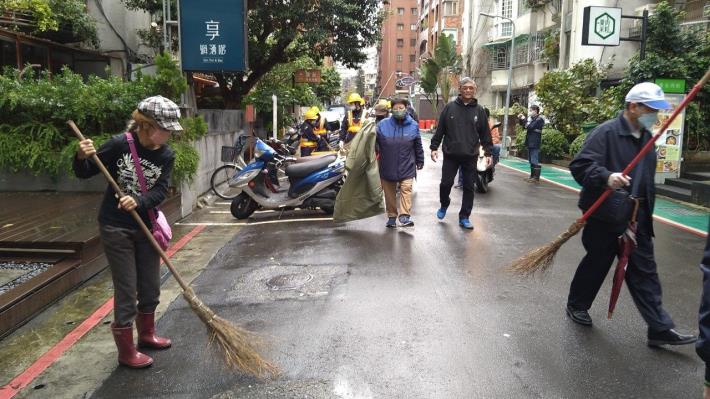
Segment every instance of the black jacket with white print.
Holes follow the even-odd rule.
[[[129,146],[125,134],[121,134],[112,137],[97,150],[97,155],[125,194],[130,195],[135,199],[138,205],[137,211],[148,227],[152,227],[146,211],[159,205],[167,198],[168,185],[175,159],[175,155],[168,145],[164,145],[154,151],[144,148],[134,133],[134,141],[143,170],[148,191],[142,195],[140,188]],[[100,224],[133,229],[139,228],[135,221],[128,212],[118,209],[118,200],[112,187],[108,184],[99,212],[98,219]],[[73,169],[76,176],[80,178],[89,178],[101,172],[91,159],[81,161],[74,157]]]

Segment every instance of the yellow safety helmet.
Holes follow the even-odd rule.
[[[318,112],[312,108],[305,112],[304,116],[305,120],[313,120],[318,119]]]
[[[359,102],[362,106],[363,105],[365,104],[365,100],[361,98],[361,96],[357,93],[353,93],[349,95],[347,103],[348,101],[349,105],[351,103]]]
[[[392,105],[390,100],[380,99],[378,103],[379,104],[384,105],[389,111],[392,107]]]
[[[309,110],[310,111],[314,111],[316,114],[320,113],[320,109],[316,106],[312,106]]]

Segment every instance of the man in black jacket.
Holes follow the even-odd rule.
[[[475,96],[477,86],[472,78],[464,77],[459,83],[459,97],[445,106],[440,115],[435,134],[431,141],[431,158],[435,163],[438,158],[438,149],[443,139],[443,155],[442,176],[440,186],[440,199],[441,207],[437,212],[437,217],[443,220],[450,202],[450,193],[457,171],[462,167],[463,177],[463,195],[461,208],[459,214],[459,226],[468,229],[473,229],[473,225],[469,219],[472,210],[474,198],[474,185],[476,169],[476,161],[479,151],[479,146],[483,147],[488,166],[491,162],[491,153],[492,141],[488,121],[483,106],[479,105]]]
[[[691,344],[697,337],[678,333],[671,318],[662,306],[662,292],[654,257],[652,216],[655,196],[654,178],[656,166],[656,154],[651,150],[628,176],[620,173],[651,138],[650,131],[657,120],[658,110],[671,108],[660,87],[646,81],[635,86],[627,93],[625,110],[616,118],[605,122],[589,134],[580,152],[570,164],[570,170],[575,179],[582,187],[579,205],[585,211],[608,188],[616,190],[625,189],[640,200],[637,218],[636,249],[630,254],[625,276],[627,287],[638,309],[648,326],[648,346]],[[588,312],[617,254],[619,246],[618,238],[626,228],[627,222],[615,223],[601,217],[602,213],[598,211],[590,217],[583,230],[582,241],[586,252],[577,269],[571,284],[566,311],[567,315],[575,322],[582,325],[591,326],[592,320]]]
[[[538,105],[531,105],[529,110],[530,118],[529,122],[526,123],[525,116],[522,114],[519,115],[519,120],[521,124],[526,130],[525,146],[528,148],[528,157],[530,164],[531,171],[530,176],[526,181],[537,183],[539,182],[541,171],[541,166],[539,159],[541,144],[541,136],[544,125],[544,119],[539,114],[540,110]]]

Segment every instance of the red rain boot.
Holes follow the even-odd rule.
[[[138,338],[139,346],[157,349],[165,349],[171,347],[171,340],[168,338],[159,337],[155,335],[155,321],[154,319],[155,313],[144,313],[138,312],[136,319],[136,325],[138,332]]]
[[[111,328],[118,351],[118,360],[119,364],[132,368],[144,368],[150,366],[153,362],[152,358],[142,353],[137,351],[133,339],[133,327],[129,325],[125,327],[116,327],[115,323],[111,323]]]

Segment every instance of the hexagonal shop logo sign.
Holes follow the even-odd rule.
[[[597,17],[595,20],[594,31],[597,35],[603,39],[606,39],[613,35],[615,31],[615,19],[605,12]]]

